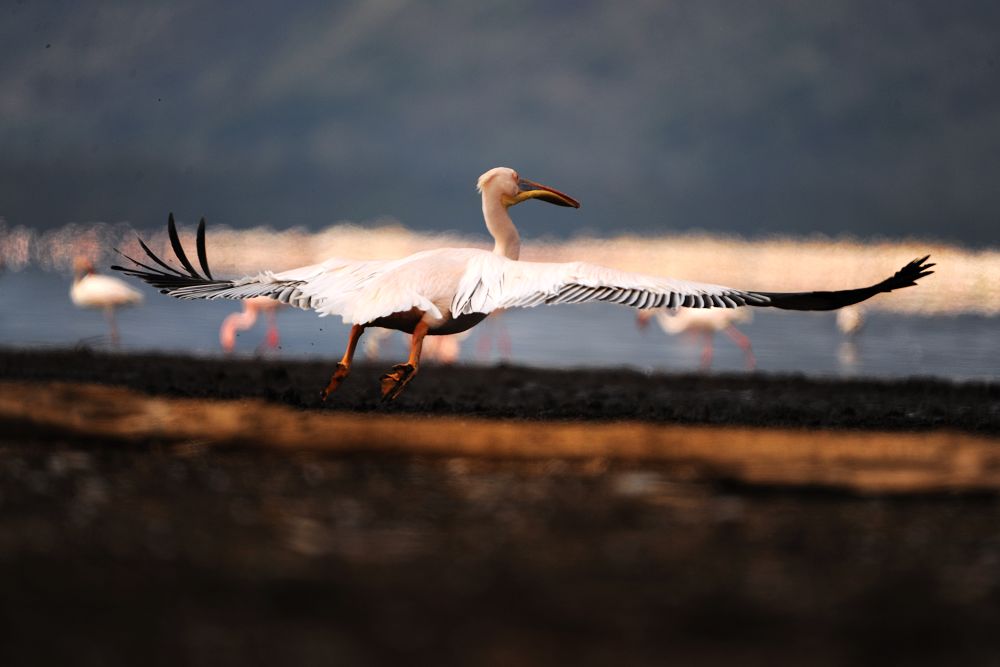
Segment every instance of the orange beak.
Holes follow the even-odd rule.
[[[519,193],[513,198],[512,205],[534,198],[542,200],[555,205],[568,207],[579,208],[580,206],[579,202],[565,194],[554,189],[540,184],[524,178],[520,178],[518,182]]]

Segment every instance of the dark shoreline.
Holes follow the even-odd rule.
[[[954,382],[939,379],[869,380],[815,378],[793,375],[739,374],[646,374],[629,369],[553,370],[508,366],[425,366],[396,402],[385,405],[378,400],[378,378],[392,363],[358,363],[339,391],[325,404],[318,397],[335,365],[335,360],[302,360],[202,357],[154,354],[119,354],[79,350],[0,349],[0,379],[81,381],[124,386],[151,394],[201,398],[258,398],[299,408],[411,414],[455,415],[542,420],[631,420],[693,424],[903,430],[942,428],[985,434],[1000,434],[1000,383]]]
[[[992,664],[1000,653],[999,497],[996,493],[866,494],[835,492],[824,486],[780,487],[702,481],[684,462],[537,459],[509,460],[360,453],[342,455],[292,448],[215,448],[202,441],[99,442],[27,429],[0,435],[0,665],[328,665]],[[1000,422],[1000,385],[929,380],[847,381],[770,376],[647,375],[630,371],[554,371],[514,368],[426,368],[396,404],[383,406],[376,401],[379,366],[359,365],[332,406],[321,406],[317,394],[332,369],[332,362],[200,358],[73,351],[0,350],[0,380],[94,382],[170,397],[259,398],[301,409],[539,420],[616,420],[794,427],[885,430],[958,429],[992,437]]]

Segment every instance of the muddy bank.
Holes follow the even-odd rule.
[[[517,369],[425,369],[396,404],[381,407],[376,400],[379,367],[359,366],[330,407],[317,401],[331,364],[39,351],[2,351],[0,381],[21,400],[49,381],[98,382],[94,395],[129,388],[154,396],[139,421],[171,423],[155,399],[256,398],[232,403],[314,424],[380,416],[417,422],[505,417],[526,428],[607,428],[606,421],[634,420],[635,428],[680,433],[689,460],[618,459],[612,456],[501,458],[254,446],[218,447],[192,430],[184,437],[101,438],[34,429],[24,421],[0,434],[0,665],[251,665],[852,664],[991,664],[1000,653],[1000,539],[1000,497],[990,488],[885,494],[828,484],[779,484],[701,473],[690,457],[717,454],[684,430],[709,425],[792,427],[826,426],[846,436],[879,437],[854,449],[820,442],[789,466],[796,443],[767,442],[745,461],[788,474],[870,462],[870,474],[905,474],[923,445],[899,446],[906,439],[956,432],[956,441],[937,446],[955,475],[994,474],[992,446],[998,426],[998,387],[919,380],[893,383],[819,381],[793,377],[648,376],[630,372],[557,372]],[[53,389],[35,402],[70,419],[82,396]],[[120,423],[121,397],[91,408],[92,423]]]
[[[471,415],[504,418],[606,421],[623,419],[671,423],[801,427],[906,429],[948,428],[986,434],[1000,434],[1000,383],[958,383],[929,379],[886,381],[817,379],[794,376],[749,375],[645,374],[624,369],[560,371],[506,366],[490,367],[425,367],[396,402],[386,405],[378,400],[378,378],[390,365],[357,364],[339,391],[325,404],[318,398],[333,369],[333,360],[313,361],[201,358],[144,354],[111,354],[88,351],[9,350],[0,350],[0,379],[31,380],[70,380],[126,386],[149,393],[175,396],[226,398],[257,397],[299,408],[364,412]]]
[[[79,382],[0,380],[0,429],[10,434],[69,438],[77,441],[154,446],[199,442],[202,446],[368,455],[393,454],[486,459],[640,461],[668,466],[674,475],[690,481],[715,482],[722,480],[743,485],[838,489],[862,493],[1000,493],[1000,438],[951,430],[897,431],[849,429],[817,429],[677,424],[629,420],[609,422],[499,419],[451,415],[303,410],[258,399],[214,399],[153,396],[128,388]]]

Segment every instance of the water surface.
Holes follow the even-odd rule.
[[[850,341],[837,330],[833,313],[788,313],[756,309],[753,321],[739,326],[751,339],[760,371],[805,373],[811,375],[885,377],[932,376],[960,380],[995,380],[1000,378],[1000,319],[981,315],[923,316],[871,311],[862,333]],[[462,362],[494,363],[502,356],[497,348],[499,335],[505,330],[511,339],[509,362],[544,367],[631,367],[652,371],[685,371],[699,368],[702,344],[688,335],[668,336],[654,325],[640,332],[635,325],[634,311],[615,305],[588,304],[542,307],[507,312],[476,327],[462,344]],[[77,310],[68,299],[69,276],[30,268],[0,276],[0,345],[69,347],[85,345],[107,347],[107,328],[102,312]],[[123,351],[158,350],[209,355],[222,354],[218,340],[218,327],[225,316],[241,307],[236,301],[178,301],[140,284],[146,299],[145,305],[119,313]],[[289,309],[280,313],[281,348],[273,355],[340,358],[349,329],[336,317],[319,318],[314,313]],[[744,355],[727,337],[718,335],[712,370],[743,371]],[[379,346],[378,355],[390,365],[405,357],[405,340],[395,333]],[[255,354],[264,336],[263,320],[238,338],[237,354]],[[360,355],[372,347],[363,339]]]

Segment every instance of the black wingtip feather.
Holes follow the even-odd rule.
[[[868,287],[847,290],[792,293],[781,293],[761,292],[753,293],[769,299],[767,303],[751,304],[789,310],[832,310],[863,301],[878,294],[890,292],[899,289],[916,286],[919,279],[934,273],[928,269],[936,264],[928,263],[929,255],[911,261],[886,280]]]
[[[167,266],[154,255],[150,253],[151,257],[156,260],[160,264],[171,270],[172,273],[168,274],[161,270],[138,261],[130,256],[115,248],[114,251],[137,266],[147,270],[153,275],[159,276],[172,277],[175,275],[181,278],[187,278],[187,276],[176,271]],[[122,270],[131,275],[139,275],[135,269],[123,268]]]
[[[915,259],[903,267],[890,278],[885,281],[880,285],[883,289],[880,291],[889,291],[904,287],[914,286],[917,280],[933,273],[929,269],[937,264],[928,262],[929,254],[919,258]]]
[[[201,278],[188,259],[179,238],[172,212],[168,218],[168,235],[175,255],[180,262],[193,278]]]
[[[199,226],[199,260],[208,278],[199,275],[187,258],[180,241],[173,214],[168,215],[168,236],[177,259],[191,273],[185,274],[167,264],[148,248],[140,237],[139,244],[158,267],[143,263],[114,247],[115,252],[135,266],[127,267],[116,265],[111,268],[131,277],[137,278],[151,285],[164,294],[172,294],[178,289],[202,286],[232,286],[231,281],[214,280],[208,272],[205,245],[204,219]]]
[[[200,264],[203,272],[206,277],[211,280],[212,276],[208,265],[206,247],[206,222],[203,216],[199,222],[197,233],[197,237],[196,246]]]
[[[137,239],[141,247],[150,258],[165,269],[178,276],[184,276],[184,274],[167,264],[157,256],[137,234]]]

